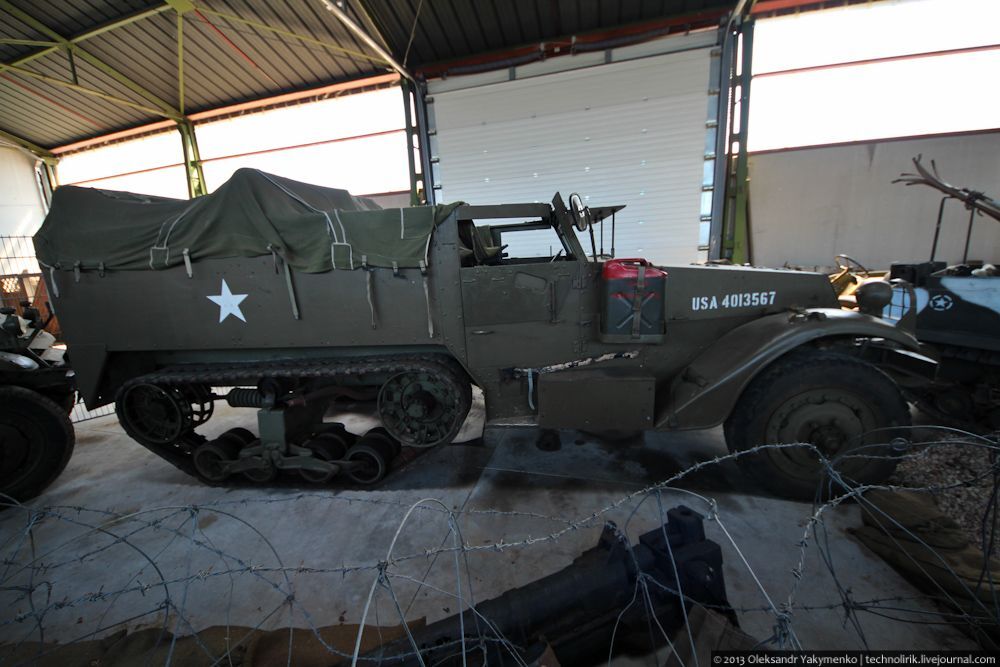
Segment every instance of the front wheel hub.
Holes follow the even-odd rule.
[[[840,428],[833,424],[829,424],[815,429],[808,437],[807,441],[817,446],[821,451],[828,452],[836,452],[842,449],[847,442],[847,436]]]
[[[767,425],[766,442],[774,444],[812,444],[826,459],[832,459],[860,442],[866,433],[876,426],[874,416],[862,399],[853,393],[832,388],[808,391],[794,396],[778,407]],[[815,467],[818,459],[815,451],[805,447],[789,447],[776,452],[775,460],[781,462],[788,473],[802,474],[803,470]]]

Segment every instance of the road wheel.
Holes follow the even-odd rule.
[[[21,387],[6,386],[0,388],[0,492],[21,502],[34,498],[58,477],[68,462],[75,443],[74,430],[63,407],[38,393]]]
[[[880,482],[891,474],[897,462],[889,443],[895,438],[907,436],[910,419],[908,407],[894,381],[877,368],[857,358],[834,352],[809,349],[791,353],[764,370],[745,390],[725,424],[726,441],[731,452],[745,451],[761,444],[810,443],[823,453],[846,483],[854,485]],[[805,500],[839,494],[843,489],[833,486],[816,453],[805,447],[768,449],[736,459],[740,468],[777,495]]]
[[[348,449],[346,439],[335,432],[325,432],[318,435],[306,442],[303,446],[311,451],[314,457],[321,461],[338,461],[343,459]],[[332,479],[337,474],[336,470],[323,472],[304,469],[300,469],[299,473],[302,478],[311,483],[322,484]]]
[[[357,442],[372,446],[377,446],[383,453],[387,461],[390,461],[400,454],[403,446],[395,439],[383,427],[377,427],[365,433],[363,437]]]
[[[353,481],[362,485],[369,485],[374,484],[383,479],[388,471],[388,462],[382,447],[376,446],[370,446],[360,441],[347,452],[346,459],[359,465],[347,469],[347,475]]]
[[[206,481],[211,484],[218,484],[225,480],[230,474],[224,470],[225,464],[235,460],[238,456],[241,445],[234,437],[223,434],[220,438],[200,445],[193,452],[192,459],[196,472]]]
[[[226,431],[226,433],[236,437],[240,444],[240,448],[248,446],[256,440],[257,436],[247,429],[242,427],[235,427]]]
[[[265,467],[257,468],[251,468],[243,471],[243,474],[246,479],[257,484],[265,484],[272,481],[277,477],[278,471],[269,461]]]

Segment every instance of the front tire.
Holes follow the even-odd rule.
[[[0,386],[0,492],[22,503],[38,495],[59,476],[70,459],[75,443],[75,436],[72,424],[62,406],[36,392],[17,386]]]
[[[723,427],[730,452],[744,451],[763,444],[809,443],[819,449],[845,483],[852,485],[878,483],[890,476],[898,461],[888,444],[910,425],[909,409],[898,387],[890,377],[874,366],[857,358],[836,352],[809,349],[794,352],[777,361],[756,377],[744,391]],[[835,487],[815,452],[805,446],[768,449],[738,457],[737,462],[740,468],[776,495],[803,500],[828,497],[844,490]]]

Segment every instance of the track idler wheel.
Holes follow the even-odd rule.
[[[383,425],[392,436],[407,446],[428,447],[451,442],[461,429],[471,405],[471,388],[468,382],[449,367],[442,364],[434,364],[424,368],[404,371],[389,378],[380,389],[377,402],[378,415]]]
[[[230,432],[226,432],[216,439],[202,444],[195,449],[192,455],[192,459],[196,472],[206,481],[213,484],[221,483],[230,475],[225,469],[226,464],[236,460],[243,445],[242,441],[235,435]]]
[[[389,464],[396,454],[397,443],[382,429],[373,429],[360,439],[347,453],[347,461],[359,464],[348,467],[347,472],[349,478],[358,484],[369,485],[377,483],[384,478],[389,469]]]
[[[328,431],[315,436],[302,445],[312,452],[313,457],[322,461],[342,461],[348,450],[348,443],[346,438],[334,431]],[[302,478],[311,483],[320,484],[330,481],[337,473],[337,469],[323,472],[302,469],[298,472]]]
[[[171,445],[177,442],[196,425],[189,399],[176,389],[148,383],[143,383],[127,387],[120,392],[116,401],[116,411],[119,421],[126,432],[135,440],[148,447]]]

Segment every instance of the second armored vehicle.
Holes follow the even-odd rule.
[[[905,393],[923,412],[935,420],[987,432],[1000,429],[1000,272],[997,268],[998,257],[987,257],[985,261],[971,261],[969,254],[976,217],[985,217],[1000,223],[1000,202],[981,192],[949,184],[940,177],[934,164],[928,169],[918,156],[914,161],[915,173],[903,174],[895,182],[932,187],[942,193],[928,261],[893,262],[889,271],[871,272],[863,266],[846,267],[832,279],[841,291],[844,305],[850,305],[853,292],[878,281],[902,280],[914,287],[914,299],[906,306],[897,295],[895,307],[908,306],[915,314],[915,336],[923,343],[933,348],[939,361],[933,381],[905,387]],[[961,261],[951,265],[937,259],[945,205],[950,201],[960,201],[969,212],[968,224],[964,229],[964,248]]]
[[[61,474],[71,457],[75,442],[75,432],[68,416],[76,399],[72,372],[64,362],[64,351],[53,346],[55,339],[46,329],[52,319],[51,314],[43,319],[39,310],[26,301],[17,304],[0,307],[0,506],[11,501],[24,502],[38,495]]]
[[[825,275],[730,266],[654,266],[644,260],[605,258],[593,245],[593,227],[622,207],[588,208],[574,195],[568,207],[558,194],[550,204],[458,205],[380,210],[368,199],[243,169],[215,193],[189,202],[64,186],[55,193],[51,212],[34,240],[70,348],[81,394],[90,408],[115,401],[120,421],[131,437],[181,468],[217,484],[236,474],[265,483],[281,471],[296,471],[309,481],[324,482],[342,470],[359,483],[380,480],[395,452],[393,440],[419,448],[452,441],[467,415],[473,383],[485,394],[487,419],[593,431],[702,429],[724,424],[728,446],[738,451],[769,443],[812,443],[810,447],[765,449],[740,458],[740,463],[776,493],[811,498],[824,474],[816,450],[833,459],[844,480],[867,482],[883,478],[895,465],[886,446],[909,421],[907,406],[890,374],[900,351],[919,352],[918,342],[902,328],[870,315],[841,309]],[[340,426],[322,423],[329,404],[339,396],[373,400],[385,429],[355,442]],[[223,396],[231,405],[258,408],[258,435],[237,428],[210,442],[197,433],[221,395],[212,387],[233,387]],[[554,250],[539,258],[516,251],[525,235],[547,235]]]

